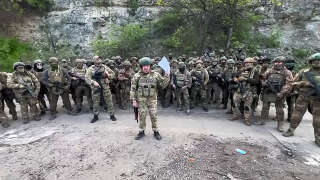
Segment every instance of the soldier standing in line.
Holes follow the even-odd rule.
[[[12,88],[15,94],[15,95],[19,102],[21,107],[21,112],[24,124],[29,123],[30,120],[29,115],[29,107],[30,109],[30,113],[33,119],[37,121],[41,120],[38,108],[37,107],[37,97],[40,90],[40,84],[38,80],[35,75],[30,72],[25,71],[25,64],[21,62],[18,62],[14,64],[14,73],[13,73],[8,80],[8,88]]]
[[[86,96],[89,107],[92,111],[93,107],[93,104],[92,99],[91,90],[89,86],[86,82],[85,79],[86,69],[84,66],[84,59],[76,59],[75,62],[76,67],[72,68],[70,73],[69,74],[71,77],[71,85],[75,90],[75,103],[76,107],[74,113],[77,114],[81,112],[82,108],[83,96]]]
[[[194,108],[197,101],[197,97],[199,93],[201,101],[201,102],[203,110],[206,112],[208,111],[208,106],[207,102],[206,93],[207,93],[205,87],[209,81],[209,76],[207,70],[203,67],[203,63],[201,60],[197,60],[196,62],[196,66],[195,68],[191,70],[192,81],[191,100],[192,98],[191,109]]]
[[[5,109],[4,106],[4,102],[2,101],[3,95],[4,94],[0,93],[0,108],[1,106],[0,111],[0,121],[3,128],[8,128],[10,126],[9,121],[9,119],[4,110]],[[1,91],[6,87],[6,83],[5,83],[2,81],[1,80],[2,80],[7,78],[7,74],[4,72],[0,72],[0,90]]]
[[[1,77],[0,81],[2,82],[3,86],[1,91],[0,92],[2,94],[2,98],[0,98],[0,102],[1,101],[3,106],[0,107],[4,112],[4,104],[6,104],[9,110],[9,114],[12,116],[12,120],[14,121],[18,120],[17,112],[16,110],[16,106],[14,102],[15,96],[13,90],[7,87],[7,79],[9,79],[12,74],[13,73],[7,73]]]
[[[293,136],[295,130],[299,125],[303,117],[309,106],[311,106],[313,118],[313,124],[315,140],[316,145],[320,147],[320,52],[312,55],[309,59],[309,63],[311,64],[311,68],[301,70],[295,77],[293,85],[298,91],[298,99],[297,97],[295,108],[293,112],[291,121],[289,129],[282,135],[286,137]]]
[[[284,116],[284,112],[283,110],[284,106],[284,102],[286,95],[290,92],[292,85],[293,78],[291,72],[285,68],[284,63],[285,57],[281,56],[277,57],[273,60],[274,64],[273,67],[269,69],[264,73],[262,78],[263,92],[263,99],[262,97],[263,104],[261,112],[261,120],[256,124],[264,125],[266,120],[268,119],[270,107],[270,103],[275,103],[276,110],[277,128],[278,132],[283,132]]]
[[[244,107],[243,106],[244,123],[249,126],[251,125],[252,105],[254,99],[257,95],[256,92],[257,92],[256,88],[259,81],[259,75],[257,69],[253,68],[255,61],[253,58],[246,58],[244,61],[244,66],[238,73],[237,77],[234,78],[234,81],[238,83],[238,87],[237,90],[234,95],[235,106],[234,111],[234,116],[231,120],[236,120],[240,119],[240,107],[242,103]]]
[[[188,116],[190,113],[190,102],[188,89],[191,88],[192,82],[191,74],[190,73],[186,68],[186,66],[184,62],[179,62],[178,67],[178,71],[175,72],[172,76],[171,84],[173,88],[175,91],[175,93],[177,101],[177,107],[179,111],[182,111],[183,110],[183,106],[182,102],[184,103],[185,107],[185,111]]]
[[[45,99],[45,94],[48,98],[48,91],[44,84],[40,81],[42,80],[44,75],[44,70],[43,63],[40,59],[36,59],[33,64],[32,73],[37,77],[40,82],[40,91],[37,98],[38,100],[39,105],[40,109],[40,115],[45,115],[47,108],[47,107]]]
[[[49,120],[54,120],[57,116],[57,105],[59,96],[61,96],[62,97],[63,105],[71,115],[72,109],[69,97],[70,83],[71,79],[66,70],[58,65],[58,60],[55,56],[50,58],[49,59],[49,63],[50,67],[46,70],[44,71],[44,75],[42,81],[46,86],[48,90],[49,96],[50,112],[50,116]]]
[[[221,88],[219,84],[220,82],[221,84],[222,73],[222,69],[218,64],[218,60],[214,58],[213,60],[212,58],[211,67],[210,65],[207,69],[209,76],[209,80],[207,92],[207,97],[208,101],[214,101],[211,103],[215,104],[215,103],[219,104],[220,103],[221,95]]]
[[[288,113],[287,116],[287,121],[290,122],[292,117],[293,110],[295,105],[295,101],[297,97],[297,95],[294,90],[293,88],[288,94],[286,98],[286,103],[288,107],[287,112]],[[292,72],[293,76],[294,78],[296,74],[294,71],[295,63],[296,62],[292,59],[286,59],[285,64],[286,68],[290,71]]]
[[[232,114],[233,112],[234,103],[233,100],[233,95],[237,88],[238,87],[236,82],[233,81],[234,78],[238,71],[238,70],[235,66],[235,62],[232,58],[227,61],[227,65],[223,72],[223,73],[222,77],[224,81],[223,98],[223,109],[227,109],[227,107],[229,99],[230,99],[231,103],[230,104],[230,108],[227,112],[228,114]]]
[[[87,83],[91,86],[93,103],[93,112],[94,116],[92,120],[91,119],[91,123],[94,123],[99,120],[99,114],[100,102],[102,96],[107,106],[108,111],[110,115],[110,119],[113,121],[117,120],[114,114],[114,107],[112,99],[112,96],[109,84],[115,76],[115,73],[108,67],[102,64],[102,59],[98,56],[94,56],[93,59],[94,65],[90,67],[87,71],[85,75],[85,79]]]
[[[131,85],[130,98],[133,102],[133,106],[139,108],[139,132],[135,139],[138,140],[145,136],[146,120],[147,112],[149,112],[150,117],[152,124],[152,128],[154,132],[154,137],[158,140],[162,140],[158,130],[157,119],[157,89],[166,87],[169,83],[170,79],[168,74],[162,77],[161,75],[155,72],[151,71],[151,67],[152,63],[151,59],[149,57],[145,57],[141,59],[140,58],[139,62],[141,69],[139,72],[134,75]]]
[[[129,100],[130,88],[131,84],[131,80],[134,74],[134,73],[131,67],[131,63],[128,61],[124,61],[121,66],[120,71],[119,69],[118,75],[119,87],[120,97],[119,101],[120,101],[119,105],[120,109],[122,109],[126,110],[127,108],[127,104]]]

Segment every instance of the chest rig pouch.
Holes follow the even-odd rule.
[[[194,72],[194,76],[196,79],[194,83],[195,86],[197,87],[201,87],[203,85],[204,79],[203,72],[201,70],[197,70]]]
[[[180,88],[184,86],[185,85],[185,81],[186,77],[185,74],[179,73],[178,73],[176,75],[176,81],[177,87],[181,87]]]
[[[147,76],[141,77],[138,84],[138,92],[139,96],[144,97],[152,97],[156,95],[156,90],[157,86],[155,77],[149,75]]]
[[[270,74],[267,80],[268,90],[274,93],[279,93],[284,85],[285,83],[285,77],[284,73],[275,72],[271,74]]]
[[[244,77],[246,80],[240,81],[239,84],[240,93],[242,94],[246,93],[249,89],[249,85],[251,84],[248,83],[249,75],[250,77],[250,72],[246,71],[242,72],[240,76]]]

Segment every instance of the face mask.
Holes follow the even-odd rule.
[[[37,69],[42,70],[43,68],[43,67],[42,63],[37,63],[36,66]]]
[[[181,72],[184,72],[185,70],[184,66],[183,68],[179,68],[180,73]]]
[[[213,62],[212,65],[215,66],[218,64],[215,62]]]
[[[25,70],[30,71],[32,68],[32,66],[28,64],[29,65],[25,65]]]

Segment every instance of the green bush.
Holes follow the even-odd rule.
[[[299,59],[304,59],[310,56],[312,53],[310,50],[304,49],[293,49],[292,52],[294,57],[298,58]]]
[[[114,28],[114,32],[118,33],[116,34],[111,35],[110,39],[109,40],[105,40],[100,38],[97,38],[92,44],[95,53],[100,56],[107,57],[113,56],[116,55],[127,56],[133,54],[138,50],[143,47],[144,42],[145,44],[146,37],[148,33],[148,29],[143,27],[143,26],[135,24],[130,24],[123,27],[120,27]]]
[[[180,14],[174,13],[169,12],[160,17],[160,19],[156,21],[153,25],[155,33],[162,34],[170,34],[175,32],[180,25],[181,27],[182,21],[179,15]]]
[[[34,59],[36,55],[35,51],[32,47],[31,44],[22,42],[19,39],[15,38],[4,38],[0,37],[0,71],[3,71],[10,72],[13,70],[12,67],[15,62],[20,61],[25,61],[32,60]]]
[[[0,10],[3,11],[16,11],[20,14],[23,14],[24,10],[27,9],[33,9],[37,10],[41,12],[46,11],[48,11],[52,4],[53,3],[52,0],[1,0],[0,5]]]
[[[134,16],[136,15],[136,12],[139,7],[139,0],[127,0],[127,4],[129,9],[128,10],[129,15]]]
[[[100,7],[107,7],[111,6],[111,0],[94,0],[95,4],[95,6]]]

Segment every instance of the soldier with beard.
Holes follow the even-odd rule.
[[[34,61],[33,66],[32,73],[37,77],[40,82],[40,91],[37,98],[38,98],[38,101],[40,109],[40,113],[41,115],[45,115],[47,108],[47,107],[45,99],[45,95],[46,95],[48,99],[48,91],[45,85],[40,81],[43,79],[44,75],[44,65],[42,61],[43,60],[38,59]]]
[[[145,57],[141,59],[140,58],[139,62],[141,69],[139,72],[134,75],[131,85],[130,98],[133,102],[133,106],[139,108],[139,132],[135,139],[138,140],[145,136],[146,122],[146,118],[148,111],[149,113],[152,124],[152,128],[154,132],[154,137],[158,140],[162,140],[158,130],[157,119],[157,89],[166,87],[170,81],[168,73],[164,76],[163,76],[151,70],[152,61],[149,57]]]
[[[267,70],[263,75],[262,80],[263,90],[263,94],[262,98],[263,104],[261,112],[261,118],[259,124],[264,125],[266,120],[268,119],[270,107],[270,103],[275,103],[276,110],[277,128],[278,132],[283,132],[284,116],[284,112],[283,110],[284,106],[284,102],[286,95],[290,92],[292,84],[293,79],[292,74],[289,70],[286,69],[284,65],[285,57],[281,56],[275,58],[273,67]]]
[[[183,106],[182,102],[184,103],[185,109],[186,114],[189,115],[190,113],[190,105],[189,94],[188,89],[191,88],[192,82],[191,74],[190,73],[186,68],[186,66],[184,62],[179,62],[178,67],[178,71],[175,72],[172,76],[171,84],[173,88],[175,91],[175,93],[177,101],[178,110],[181,111],[183,110]]]
[[[311,107],[312,114],[313,118],[313,124],[315,140],[316,145],[320,147],[320,52],[312,55],[309,59],[309,63],[311,64],[311,68],[303,69],[295,76],[293,85],[298,91],[298,97],[296,101],[296,105],[292,115],[292,118],[290,123],[290,127],[287,132],[282,135],[286,137],[293,136],[295,130],[299,125],[303,117],[309,106]]]
[[[76,67],[72,68],[70,73],[69,74],[71,77],[71,85],[75,91],[75,103],[76,107],[74,111],[75,114],[77,114],[81,112],[82,108],[83,96],[85,96],[87,97],[87,101],[89,105],[90,109],[93,109],[93,104],[92,99],[91,90],[88,84],[86,83],[85,78],[86,70],[87,70],[84,66],[84,59],[76,59],[75,62]]]
[[[25,64],[21,62],[18,62],[14,64],[14,73],[10,77],[8,80],[8,88],[9,88],[13,89],[14,93],[20,104],[21,108],[21,112],[24,124],[29,123],[30,120],[29,115],[29,107],[30,109],[30,113],[33,119],[37,121],[41,120],[37,106],[37,97],[40,90],[40,84],[38,80],[35,75],[30,72],[25,71]]]
[[[49,96],[50,112],[50,116],[49,120],[54,120],[57,116],[57,105],[59,96],[62,96],[63,106],[67,109],[68,113],[72,113],[72,109],[69,97],[70,83],[71,79],[66,70],[58,65],[58,58],[54,57],[50,57],[52,58],[49,58],[49,63],[50,67],[46,70],[44,71],[44,75],[42,81],[46,86],[48,90]]]
[[[99,110],[101,97],[103,97],[105,103],[106,103],[108,111],[110,115],[110,119],[113,121],[117,120],[114,114],[114,107],[112,99],[112,96],[109,84],[115,77],[115,73],[108,67],[102,64],[102,59],[98,56],[94,56],[93,59],[94,65],[90,67],[87,71],[85,75],[85,79],[87,83],[87,84],[91,86],[93,102],[93,112],[94,116],[92,120],[91,119],[91,123],[94,123],[99,120]]]

